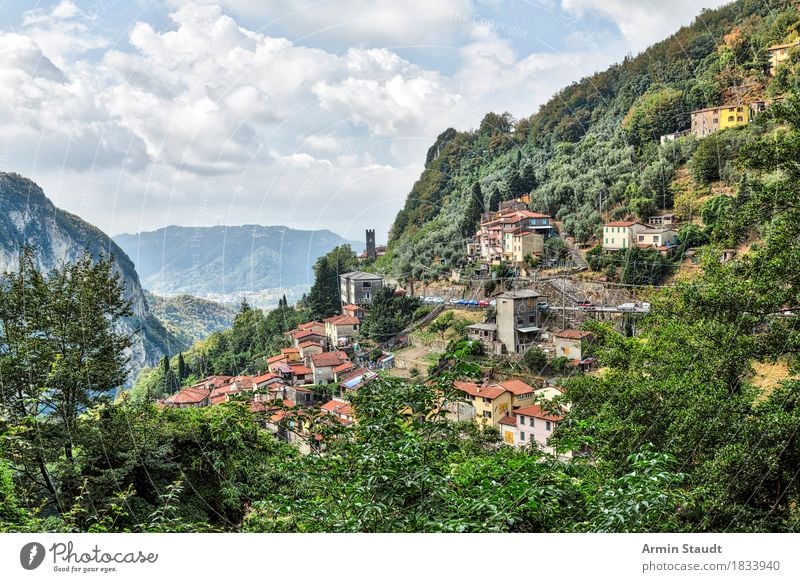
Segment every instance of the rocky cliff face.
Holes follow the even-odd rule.
[[[88,251],[92,256],[111,255],[114,259],[115,268],[121,275],[127,296],[132,302],[134,315],[125,322],[129,330],[138,330],[131,351],[131,380],[144,365],[153,365],[166,353],[173,353],[186,347],[169,333],[151,312],[132,261],[114,241],[99,229],[75,216],[56,207],[36,183],[17,174],[0,172],[0,271],[17,269],[20,249],[26,244],[36,250],[38,268],[46,272],[65,262],[74,261]]]

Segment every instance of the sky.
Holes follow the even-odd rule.
[[[637,53],[691,21],[704,9],[728,3],[722,0],[215,0],[65,0],[30,2],[0,0],[0,171],[15,171],[37,182],[56,205],[78,215],[112,235],[152,230],[172,224],[188,226],[258,224],[330,230],[348,239],[363,239],[365,228],[375,228],[379,243],[385,242],[390,225],[423,168],[425,154],[437,135],[449,127],[464,130],[476,128],[487,111],[509,112],[516,118],[529,116],[562,87]]]

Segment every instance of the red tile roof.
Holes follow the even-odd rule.
[[[353,316],[349,315],[338,315],[332,317],[326,318],[324,321],[333,325],[357,325],[361,322],[359,319]]]
[[[348,359],[347,358],[346,354],[342,357],[343,352],[324,352],[319,354],[312,354],[310,358],[313,366],[316,367],[334,367],[338,366]]]
[[[352,362],[348,361],[347,361],[334,368],[334,372],[338,373],[340,372],[344,372],[354,368],[355,366]]]
[[[558,338],[571,339],[582,339],[592,335],[591,332],[573,329],[568,329],[557,332],[554,336]]]
[[[300,343],[298,346],[300,349],[304,349],[310,347],[317,347],[322,348],[322,347],[320,343],[309,340]]]
[[[561,416],[555,415],[544,410],[539,405],[534,405],[517,409],[512,413],[519,415],[553,421],[557,422],[561,421],[565,417]]]
[[[512,415],[513,416],[507,416],[503,418],[498,423],[502,425],[517,426],[517,424],[516,417]]]
[[[332,400],[321,406],[321,410],[325,411],[325,412],[330,414],[339,415],[352,416],[352,409],[349,403],[341,401],[336,400]]]
[[[536,390],[533,387],[524,382],[520,380],[509,380],[497,383],[497,385],[507,390],[513,394],[517,396],[524,394],[532,393]]]
[[[262,384],[269,381],[273,379],[280,379],[280,376],[271,372],[268,372],[261,375],[252,378],[253,384],[257,386],[257,385]]]
[[[229,395],[243,392],[243,390],[237,389],[235,385],[231,384],[230,385],[222,386],[212,391],[209,397],[210,403],[212,405],[216,405],[228,400]]]
[[[312,322],[307,322],[299,324],[297,327],[298,330],[306,330],[311,329],[316,326],[323,326],[323,323],[318,321],[310,321]]]
[[[312,369],[300,364],[291,365],[291,372],[295,375],[300,376],[298,375],[303,375],[312,374]]]
[[[299,349],[297,348],[284,348],[282,349],[281,350],[281,354],[287,355],[288,354],[298,353],[299,355]]]
[[[203,386],[195,386],[182,389],[181,391],[166,399],[165,403],[172,404],[194,404],[202,402],[210,396],[210,391]]]
[[[282,354],[274,356],[273,356],[269,358],[266,360],[268,364],[276,363],[282,361],[286,359],[286,356]]]
[[[604,226],[609,227],[629,227],[635,224],[639,223],[635,221],[614,221],[616,222],[611,222],[604,224]]]
[[[472,382],[463,382],[457,381],[453,383],[455,388],[471,395],[490,399],[494,399],[506,392],[506,389],[496,385],[487,385],[482,387]]]
[[[232,384],[236,384],[235,385],[237,389],[252,390],[254,387],[253,376],[248,376],[242,375],[234,377]]]
[[[311,330],[301,330],[293,333],[293,337],[298,341],[303,340],[303,338],[317,337],[321,338],[325,337],[324,333],[319,332]]]

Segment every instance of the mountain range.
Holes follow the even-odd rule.
[[[221,297],[248,292],[275,290],[279,297],[284,290],[299,287],[308,288],[313,281],[312,267],[318,258],[339,244],[349,244],[357,251],[364,249],[364,242],[348,241],[327,230],[297,230],[279,226],[246,225],[241,226],[189,227],[170,226],[153,231],[114,236],[114,240],[132,259],[146,289],[157,294],[189,294],[204,297]]]

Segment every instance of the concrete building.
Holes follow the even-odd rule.
[[[496,314],[497,340],[502,343],[507,353],[521,354],[538,341],[541,330],[541,318],[538,303],[539,294],[532,290],[507,291],[496,296]]]
[[[471,340],[480,341],[484,348],[486,354],[493,356],[500,356],[503,352],[503,344],[497,340],[497,323],[478,323],[466,326],[467,337]]]
[[[383,278],[378,275],[361,271],[354,271],[340,275],[340,292],[341,300],[343,305],[351,304],[359,306],[370,305],[375,295],[375,292],[383,286]]]
[[[591,332],[572,329],[567,329],[555,333],[553,337],[555,348],[555,357],[565,357],[571,360],[580,362],[583,358],[583,342],[589,343],[594,340]]]

